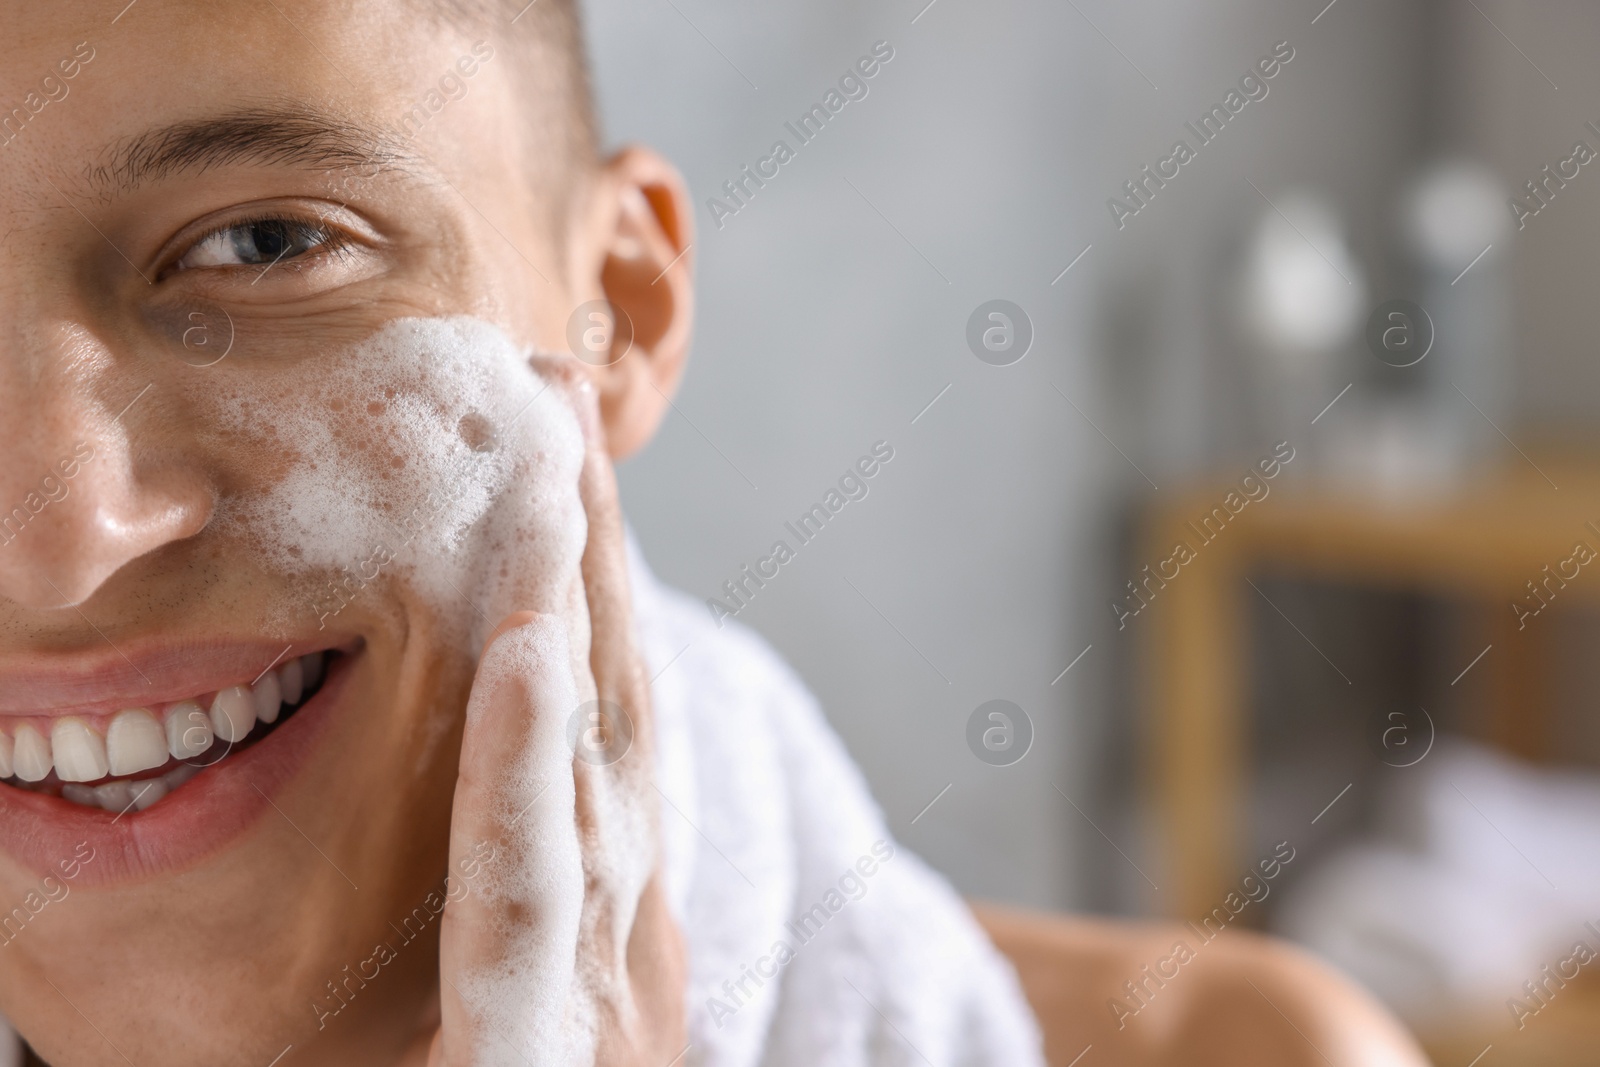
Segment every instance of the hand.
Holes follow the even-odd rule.
[[[685,1048],[685,949],[666,904],[661,875],[648,686],[634,648],[620,508],[592,387],[564,373],[586,439],[579,491],[589,528],[580,567],[556,602],[507,616],[486,643],[469,700],[450,830],[451,889],[441,928],[440,1025],[427,1054],[429,1067],[499,1064],[663,1067]],[[627,721],[596,723],[587,713],[578,720],[585,733],[575,751],[569,735],[576,708],[597,700],[621,707]],[[589,732],[601,726],[624,735],[630,722],[632,738],[621,758],[622,737]]]

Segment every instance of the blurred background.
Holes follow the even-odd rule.
[[[678,162],[696,202],[699,315],[693,364],[662,434],[621,472],[632,524],[660,577],[699,598],[715,598],[775,644],[813,687],[900,837],[973,897],[1058,909],[1236,924],[1292,936],[1358,978],[1410,1021],[1440,1063],[1464,1063],[1493,1041],[1498,1063],[1582,1063],[1600,1035],[1600,997],[1589,986],[1600,947],[1600,719],[1593,715],[1600,508],[1592,280],[1600,266],[1600,7],[1498,0],[902,2],[593,0],[586,8],[606,139],[648,141]],[[893,456],[803,547],[786,531],[882,441]],[[742,604],[723,589],[782,538],[797,556]]]

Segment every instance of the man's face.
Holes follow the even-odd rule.
[[[437,966],[432,930],[412,941],[393,927],[441,883],[462,705],[473,663],[459,636],[475,605],[440,606],[391,572],[341,598],[263,554],[229,509],[270,494],[305,457],[274,432],[272,411],[302,403],[334,354],[398,317],[468,315],[496,322],[520,342],[563,348],[567,312],[587,294],[545,223],[552,213],[526,168],[529,134],[513,104],[513,52],[504,42],[445,31],[383,7],[276,0],[249,4],[4,4],[0,78],[0,535],[0,731],[14,738],[13,771],[37,776],[41,737],[56,741],[51,774],[37,783],[0,782],[0,1008],[48,1058],[71,1063],[268,1062],[284,1048],[383,1060],[416,1031]],[[314,683],[319,652],[325,677],[236,750],[221,736],[147,808],[92,809],[98,744],[122,709],[145,708],[171,744],[203,742],[203,731],[170,730],[171,713],[236,685],[241,703],[297,662]],[[109,760],[148,763],[152,726],[135,715],[109,743]],[[337,440],[353,454],[376,446],[354,428]],[[372,979],[375,944],[403,946]],[[255,421],[218,415],[253,398]]]

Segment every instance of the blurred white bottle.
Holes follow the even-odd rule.
[[[1307,189],[1289,189],[1273,195],[1271,204],[1260,212],[1248,238],[1238,289],[1238,309],[1245,334],[1254,342],[1259,430],[1304,440],[1311,418],[1350,381],[1348,363],[1369,302],[1366,276],[1346,240],[1344,223],[1328,199]]]
[[[1477,163],[1460,159],[1439,161],[1422,170],[1401,200],[1400,223],[1407,251],[1416,259],[1421,304],[1431,316],[1436,336],[1426,364],[1419,366],[1430,413],[1452,427],[1448,436],[1467,450],[1461,459],[1470,465],[1498,453],[1505,445],[1496,427],[1508,431],[1514,400],[1510,346],[1509,225],[1505,191],[1492,173]]]

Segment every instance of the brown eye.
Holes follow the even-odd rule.
[[[209,267],[250,266],[266,267],[279,261],[293,259],[316,251],[336,249],[339,243],[333,232],[323,226],[285,218],[267,218],[237,223],[213,232],[200,240],[178,260],[173,269],[180,270]]]

